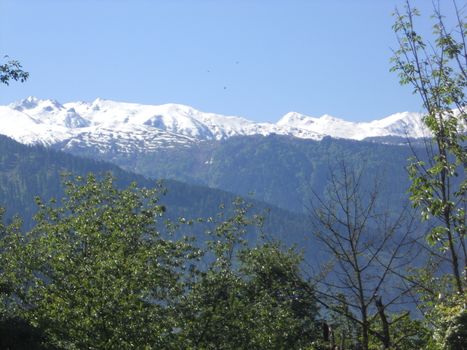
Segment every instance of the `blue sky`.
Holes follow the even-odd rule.
[[[389,72],[391,49],[397,46],[391,27],[394,7],[404,4],[401,0],[147,0],[1,0],[0,5],[0,54],[7,54],[21,62],[31,75],[27,83],[0,87],[0,105],[33,95],[42,98],[54,98],[61,102],[80,100],[91,101],[98,97],[138,103],[159,104],[172,102],[190,105],[204,111],[241,116],[258,121],[277,121],[285,112],[296,111],[314,116],[329,114],[349,120],[362,121],[377,119],[399,111],[421,111],[420,102],[408,87],[399,87],[397,75]],[[419,0],[413,2],[427,18],[431,11],[431,1]]]

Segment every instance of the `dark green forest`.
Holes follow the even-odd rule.
[[[112,164],[73,156],[65,153],[56,151],[40,146],[25,146],[7,137],[0,135],[0,205],[7,208],[6,218],[11,220],[13,216],[18,215],[22,218],[24,227],[29,228],[34,224],[32,219],[38,208],[35,202],[36,196],[46,201],[53,198],[58,199],[62,198],[64,194],[64,188],[63,183],[67,174],[86,176],[91,173],[101,176],[110,173],[115,177],[117,186],[123,188],[134,182],[143,187],[162,189],[160,202],[168,208],[167,217],[173,219],[184,217],[188,220],[216,215],[221,205],[228,209],[237,196],[231,193],[202,186],[190,185],[177,181],[148,179],[142,176],[127,172]],[[262,213],[265,217],[265,228],[273,228],[277,234],[286,237],[290,234],[295,236],[291,241],[301,240],[306,231],[307,216],[294,213],[249,198],[248,202],[254,207],[257,214]]]
[[[244,196],[249,196],[293,212],[306,213],[313,191],[322,193],[326,186],[331,172],[344,160],[358,168],[365,169],[366,182],[376,178],[385,184],[380,188],[390,203],[398,207],[402,201],[407,199],[406,193],[410,183],[406,172],[407,159],[413,154],[408,144],[398,145],[389,145],[376,142],[365,142],[327,138],[321,141],[304,140],[291,137],[278,135],[262,136],[234,137],[222,141],[206,142],[185,148],[161,149],[151,153],[121,154],[101,154],[84,150],[67,150],[73,154],[110,161],[124,168],[151,178],[175,179],[183,182],[217,188]],[[414,145],[421,157],[425,157],[424,150],[418,145]]]

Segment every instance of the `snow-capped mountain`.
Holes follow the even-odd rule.
[[[312,131],[320,134],[338,138],[361,140],[366,138],[392,136],[415,138],[427,137],[429,134],[421,119],[422,115],[418,113],[404,112],[391,115],[383,119],[369,122],[351,122],[336,118],[329,115],[324,115],[319,118],[315,118],[291,111],[278,121],[277,125],[285,127],[292,126],[304,130]]]
[[[105,153],[110,151],[127,153],[140,152],[149,152],[157,148],[185,146],[204,141],[225,139],[234,136],[279,134],[307,139],[320,140],[326,136],[359,140],[369,137],[396,136],[417,138],[427,136],[420,114],[407,112],[395,114],[383,119],[365,123],[350,122],[327,115],[317,118],[293,112],[287,114],[276,123],[257,123],[240,117],[201,112],[191,107],[177,104],[151,105],[118,102],[100,99],[90,102],[73,102],[62,104],[54,100],[42,100],[32,97],[4,106],[0,106],[0,133],[26,144],[42,144],[48,146],[55,145],[62,149],[79,148],[88,148],[98,152]]]

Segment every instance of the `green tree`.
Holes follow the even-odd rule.
[[[11,262],[8,258],[10,251],[15,248],[15,244],[20,236],[20,231],[21,223],[17,218],[9,225],[4,225],[4,217],[5,209],[0,207],[0,319],[4,319],[15,315],[15,311],[13,310],[14,306],[11,302],[11,300],[15,283],[14,276],[10,273],[15,270]]]
[[[467,300],[466,290],[467,282],[467,254],[465,238],[466,231],[467,185],[466,177],[467,155],[467,120],[465,95],[467,86],[467,56],[465,15],[453,0],[451,7],[455,25],[449,29],[447,19],[441,10],[440,2],[434,3],[433,28],[433,40],[426,40],[417,31],[416,19],[421,14],[407,1],[404,11],[396,11],[394,29],[398,37],[399,47],[394,53],[392,70],[399,73],[401,84],[413,86],[413,92],[421,98],[425,112],[424,123],[432,135],[432,139],[426,146],[428,161],[423,161],[415,154],[409,167],[411,200],[414,206],[420,209],[423,220],[428,220],[433,228],[427,236],[428,243],[437,249],[426,269],[417,273],[420,277],[410,280],[417,286],[428,323],[433,327],[436,341],[432,347],[438,349],[465,349],[467,326],[465,315]],[[445,261],[450,267],[452,273],[446,273]],[[437,259],[439,264],[430,264]]]
[[[16,60],[8,60],[8,61],[0,65],[0,82],[4,84],[9,85],[11,80],[17,81],[24,82],[29,78],[29,73],[24,71],[21,64]],[[8,56],[4,56],[4,59],[8,59]]]
[[[414,8],[407,1],[404,12],[396,11],[394,29],[399,41],[399,47],[394,53],[392,70],[399,73],[401,84],[413,86],[413,92],[421,98],[426,112],[424,122],[433,137],[431,143],[427,144],[428,161],[422,161],[415,155],[409,167],[409,172],[412,183],[410,188],[412,204],[421,210],[423,220],[432,220],[434,227],[427,237],[429,243],[438,247],[442,253],[446,252],[452,270],[453,286],[459,294],[464,294],[466,281],[467,255],[465,237],[467,195],[466,168],[467,164],[466,133],[467,119],[465,93],[467,85],[467,48],[465,42],[467,26],[464,15],[453,2],[456,24],[452,30],[447,27],[445,17],[441,14],[439,2],[434,11],[433,42],[426,41],[416,30],[416,18],[420,15],[418,10]]]
[[[165,208],[158,204],[158,190],[138,189],[134,184],[123,190],[116,189],[110,175],[100,181],[92,175],[66,182],[66,195],[61,205],[46,204],[38,200],[39,208],[35,226],[12,253],[22,283],[17,283],[15,292],[21,303],[22,315],[34,325],[44,329],[52,344],[65,349],[84,349],[177,348],[176,343],[178,320],[176,312],[177,299],[184,293],[183,279],[184,265],[192,256],[192,251],[187,241],[162,238],[160,220]]]
[[[0,347],[8,349],[12,348],[17,349],[46,349],[43,345],[44,337],[40,330],[32,326],[26,321],[15,316],[14,306],[15,306],[13,289],[16,285],[15,278],[12,278],[10,261],[5,258],[14,243],[19,234],[21,223],[19,219],[15,218],[12,224],[6,226],[3,224],[4,208],[0,207],[0,311]],[[28,72],[23,71],[21,64],[15,60],[10,60],[0,65],[0,82],[8,86],[11,80],[25,82],[29,76]],[[9,56],[4,56],[5,60]]]
[[[205,258],[208,263],[207,269],[200,271],[198,279],[186,297],[184,323],[181,331],[189,348],[196,349],[303,349],[316,339],[315,320],[317,313],[316,302],[304,288],[305,281],[296,282],[301,258],[292,250],[285,250],[275,243],[262,243],[254,247],[248,246],[244,236],[258,223],[259,217],[249,218],[243,203],[237,203],[234,215],[223,220],[211,231]]]
[[[161,222],[165,209],[158,201],[159,190],[140,189],[134,184],[123,190],[117,189],[111,176],[100,179],[91,175],[67,181],[65,195],[61,202],[45,203],[38,199],[39,211],[35,218],[36,224],[26,235],[20,234],[20,221],[0,228],[2,233],[0,257],[4,267],[1,277],[3,314],[20,321],[18,329],[27,328],[40,344],[63,349],[192,349],[303,348],[316,339],[315,320],[318,311],[308,283],[298,277],[301,257],[292,250],[285,250],[275,243],[263,242],[255,246],[247,244],[246,238],[250,236],[254,225],[263,220],[258,216],[249,217],[244,206],[238,202],[232,216],[206,220],[211,229],[208,243],[185,238],[175,239],[175,230],[180,226]]]
[[[4,209],[0,208],[0,348],[5,349],[47,349],[45,333],[39,328],[35,327],[28,321],[20,317],[17,302],[17,287],[19,284],[18,278],[20,274],[18,273],[21,269],[20,262],[11,258],[11,252],[19,248],[18,244],[21,242],[21,222],[18,218],[14,218],[10,224],[6,225],[3,222]]]
[[[434,337],[436,339],[436,343],[443,349],[448,350],[467,350],[467,315],[466,300],[461,296],[456,295],[454,296],[449,296],[444,300],[436,304],[431,312],[432,316],[432,319],[436,320],[436,327]]]

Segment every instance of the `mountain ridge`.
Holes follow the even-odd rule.
[[[85,176],[90,173],[94,173],[99,179],[108,174],[112,174],[118,187],[123,188],[135,181],[140,188],[161,188],[160,203],[167,207],[167,217],[173,220],[183,217],[189,220],[200,218],[215,217],[223,206],[229,214],[233,209],[233,203],[239,194],[198,185],[184,183],[176,180],[166,179],[159,181],[141,175],[126,171],[115,164],[77,156],[41,146],[26,146],[0,134],[0,207],[6,207],[8,221],[17,214],[21,218],[26,229],[31,228],[33,224],[33,217],[38,208],[35,201],[36,195],[46,202],[53,198],[60,200],[64,194],[63,175],[76,176]],[[306,233],[305,216],[278,207],[255,199],[245,195],[245,203],[252,205],[251,213],[264,215],[266,228],[274,235],[285,236],[290,233],[298,243]]]
[[[321,140],[326,137],[360,140],[373,137],[385,137],[389,136],[413,138],[419,138],[429,135],[423,124],[421,114],[408,112],[397,113],[382,119],[369,122],[351,122],[328,115],[324,115],[318,118],[295,112],[290,112],[283,116],[277,123],[255,122],[242,117],[203,112],[189,106],[178,104],[148,105],[108,100],[98,98],[91,102],[70,102],[63,104],[53,99],[39,99],[32,96],[5,106],[0,106],[0,133],[10,137],[21,143],[27,144],[58,145],[64,150],[74,147],[92,147],[98,152],[106,152],[111,149],[121,152],[149,152],[155,148],[189,146],[200,142],[222,140],[235,136],[268,135],[274,134],[290,136],[304,139]]]

